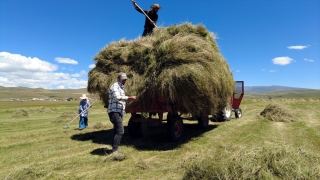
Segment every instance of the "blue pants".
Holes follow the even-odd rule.
[[[79,125],[79,129],[83,129],[88,127],[88,117],[81,117],[80,115]]]

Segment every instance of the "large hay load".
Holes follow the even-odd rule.
[[[142,109],[152,102],[156,99],[160,99],[179,112],[197,115],[201,113],[204,114],[214,114],[226,106],[227,100],[232,94],[235,87],[234,79],[227,63],[221,54],[215,40],[214,34],[210,32],[202,25],[193,25],[189,23],[185,23],[180,25],[175,25],[165,28],[162,27],[154,29],[153,35],[128,41],[124,40],[113,42],[106,46],[95,56],[96,66],[89,72],[88,92],[99,94],[106,106],[108,103],[108,91],[111,84],[115,82],[119,72],[123,72],[127,73],[128,79],[125,86],[126,95],[136,95],[139,100]]]

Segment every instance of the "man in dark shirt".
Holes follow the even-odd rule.
[[[149,7],[153,10],[144,10],[140,9],[138,5],[136,4],[134,0],[132,0],[132,2],[134,6],[137,11],[148,16],[145,20],[144,29],[142,36],[145,36],[151,34],[154,28],[155,26],[156,28],[156,23],[158,19],[158,15],[157,13],[159,9],[161,9],[160,5],[158,4],[154,4]],[[147,18],[149,17],[151,20],[151,21]]]

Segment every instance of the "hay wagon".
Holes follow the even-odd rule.
[[[174,141],[178,141],[183,137],[184,131],[183,119],[178,111],[177,111],[164,100],[160,98],[156,98],[153,102],[148,103],[142,110],[140,105],[138,101],[133,102],[129,102],[126,108],[126,113],[131,113],[131,115],[128,124],[128,131],[131,137],[142,137],[142,122],[144,122],[149,126],[155,126],[164,127],[163,121],[166,121],[166,128],[167,134],[170,139]],[[204,129],[209,126],[209,120],[214,121],[230,121],[233,111],[235,114],[235,118],[242,118],[242,111],[240,107],[240,104],[244,94],[244,81],[236,81],[236,88],[233,93],[233,95],[229,98],[229,102],[227,106],[221,110],[218,114],[214,115],[209,119],[209,115],[194,116],[192,117],[198,121],[198,126]],[[143,113],[147,114],[148,117],[144,117]],[[157,114],[159,116],[156,118],[152,117]],[[166,119],[164,118],[164,114],[166,114]]]

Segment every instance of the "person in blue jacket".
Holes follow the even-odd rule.
[[[79,108],[78,112],[80,117],[79,124],[79,130],[80,130],[84,129],[88,127],[88,108],[93,107],[90,104],[90,103],[87,96],[84,93],[80,99],[81,99]]]

